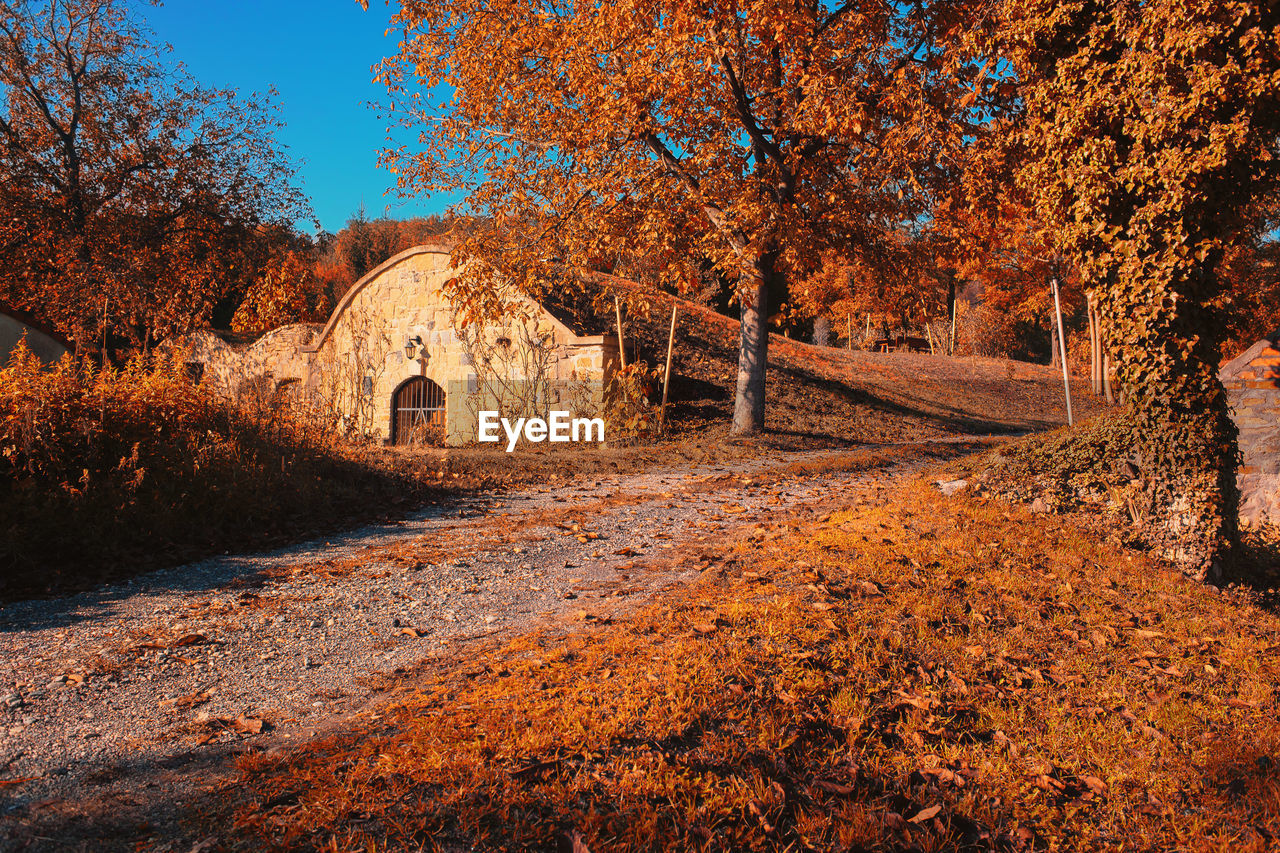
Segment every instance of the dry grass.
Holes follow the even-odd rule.
[[[747,441],[728,436],[729,412],[736,373],[736,327],[733,320],[684,302],[672,389],[669,436],[634,447],[522,449],[510,455],[492,448],[406,449],[347,446],[271,407],[247,413],[219,403],[184,379],[177,365],[94,375],[69,369],[47,374],[30,361],[0,369],[0,599],[58,594],[219,553],[282,545],[368,521],[393,518],[430,500],[460,502],[481,492],[533,483],[562,483],[575,477],[631,472],[662,465],[715,464],[776,452],[869,442],[922,440],[956,431],[995,432],[1042,427],[1055,422],[1059,393],[1052,373],[1037,366],[987,360],[957,360],[907,354],[884,356],[817,348],[775,337],[771,357],[769,433]],[[668,301],[658,299],[650,318],[638,313],[627,322],[631,339],[652,364],[665,355]]]
[[[1280,728],[1277,691],[1280,620],[1239,596],[1214,592],[1145,557],[1110,545],[1066,519],[1030,515],[996,502],[944,498],[919,482],[884,502],[861,502],[820,519],[755,530],[725,547],[724,559],[688,592],[629,619],[576,632],[524,636],[424,678],[421,693],[380,720],[282,759],[246,759],[238,831],[221,839],[242,849],[566,849],[574,840],[592,850],[712,849],[717,850],[1264,850],[1280,835]]]
[[[448,486],[445,477],[415,477],[353,451],[336,450],[322,433],[276,410],[250,414],[225,405],[185,379],[179,365],[135,363],[123,371],[92,372],[64,363],[56,371],[45,371],[32,359],[22,354],[0,372],[0,599],[65,592],[227,549],[269,545],[418,503]]]
[[[1066,422],[1061,372],[1044,365],[982,357],[950,357],[913,353],[875,353],[814,346],[779,335],[770,334],[766,426],[774,435],[832,443],[919,440],[957,432],[1000,433],[1051,428]],[[634,307],[624,320],[629,351],[652,366],[664,363],[672,302],[680,305],[671,396],[673,428],[678,432],[719,437],[727,431],[737,373],[739,328],[737,320],[686,300],[643,292],[633,282],[593,273],[594,287],[607,294],[617,292]],[[586,328],[614,330],[612,295],[592,306],[586,298],[564,307]],[[1073,383],[1073,401],[1078,419],[1102,407],[1088,391],[1080,376]]]

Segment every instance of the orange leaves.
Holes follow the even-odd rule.
[[[1037,0],[1012,0],[1004,4],[999,46],[1021,76],[1026,118],[1012,148],[1021,152],[1020,179],[1039,212],[1053,221],[1056,248],[1075,262],[1086,284],[1094,290],[1126,401],[1141,423],[1140,451],[1162,486],[1153,488],[1152,504],[1167,516],[1190,513],[1187,523],[1164,523],[1159,531],[1189,571],[1203,577],[1232,537],[1237,498],[1231,474],[1236,465],[1234,434],[1217,374],[1223,334],[1222,283],[1218,270],[1226,244],[1247,242],[1270,230],[1270,195],[1280,183],[1280,166],[1258,152],[1275,148],[1280,135],[1280,11],[1274,3],[1240,0],[1226,16],[1218,3],[1125,0],[1062,15],[1058,5]]]
[[[264,332],[290,323],[319,321],[329,312],[330,305],[312,263],[298,252],[289,250],[272,258],[249,289],[232,319],[232,329],[239,332]]]
[[[490,214],[499,231],[527,230],[523,245],[498,247],[471,240],[462,252],[512,267],[545,265],[548,257],[585,268],[659,256],[688,259],[681,270],[663,262],[644,281],[671,286],[712,270],[732,280],[765,272],[797,279],[813,269],[822,246],[864,244],[884,221],[903,221],[919,210],[927,179],[916,173],[932,153],[959,145],[963,128],[950,118],[948,93],[955,83],[937,66],[893,77],[904,43],[925,43],[945,55],[934,36],[952,33],[958,12],[932,2],[913,12],[757,2],[688,7],[684,4],[583,4],[548,14],[542,4],[519,0],[453,0],[439,4],[406,6],[397,17],[408,35],[399,55],[384,60],[378,75],[400,99],[397,119],[414,130],[430,129],[423,151],[386,151],[383,158],[409,189],[468,192],[470,207]],[[420,101],[396,88],[411,73],[448,75],[456,96],[446,104]],[[946,27],[931,27],[934,16],[950,20]],[[866,166],[853,163],[851,149]]]
[[[727,557],[748,557],[772,578],[769,586],[710,576],[613,626],[582,620],[576,633],[531,634],[431,675],[394,720],[273,763],[246,763],[244,785],[254,796],[241,809],[249,848],[287,831],[299,847],[335,836],[354,846],[401,847],[422,836],[456,847],[542,849],[562,843],[566,833],[595,849],[988,849],[1029,850],[1040,842],[1085,851],[1100,838],[1143,838],[1152,849],[1240,849],[1242,826],[1274,835],[1275,673],[1276,618],[1245,601],[1172,580],[1157,562],[1096,541],[1070,523],[1052,528],[1002,507],[915,490],[883,503],[816,515],[778,537],[749,539]],[[1154,644],[1186,649],[1185,678],[1174,691],[1131,679],[1123,670],[1137,648]],[[1200,660],[1219,660],[1229,685],[1190,674]],[[829,593],[841,606],[816,614],[808,603]],[[1080,643],[1094,631],[1112,639],[1105,649]],[[1040,614],[1049,599],[1073,607]],[[870,584],[879,595],[857,596],[858,584]]]
[[[0,370],[0,519],[0,562],[5,563],[4,593],[66,584],[79,585],[106,572],[130,573],[161,562],[181,561],[217,542],[219,552],[244,538],[282,531],[276,514],[293,499],[309,502],[313,514],[335,504],[332,489],[354,489],[351,505],[368,505],[372,495],[381,494],[377,469],[360,464],[351,483],[331,480],[337,464],[322,428],[281,409],[249,414],[218,400],[187,373],[181,352],[133,361],[121,370],[74,365],[70,358],[49,371],[25,353]],[[204,641],[197,635],[162,640],[169,646]]]
[[[169,61],[121,0],[71,0],[67,2],[5,3],[6,37],[0,41],[0,90],[6,92],[6,118],[0,131],[5,153],[0,160],[0,206],[9,214],[0,219],[0,297],[32,311],[85,346],[109,333],[144,345],[208,319],[217,300],[248,284],[241,271],[252,262],[253,244],[276,224],[306,217],[306,203],[291,185],[292,169],[271,138],[277,123],[264,99],[198,85]]]

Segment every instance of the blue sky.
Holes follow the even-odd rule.
[[[172,59],[185,63],[193,77],[202,84],[263,92],[273,85],[279,93],[276,101],[286,126],[278,135],[299,167],[302,185],[324,230],[338,231],[362,202],[370,218],[386,214],[398,218],[443,211],[452,199],[420,197],[405,201],[394,193],[383,195],[395,182],[390,174],[377,166],[377,154],[385,139],[385,120],[367,102],[385,100],[385,92],[372,82],[371,67],[397,47],[397,35],[384,36],[392,10],[378,0],[372,0],[366,12],[353,0],[171,0],[160,8],[142,7],[141,11],[158,40],[173,45]]]

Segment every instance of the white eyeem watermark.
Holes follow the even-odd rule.
[[[549,420],[538,417],[517,418],[513,426],[509,419],[500,417],[498,411],[479,411],[478,440],[482,442],[497,442],[502,439],[498,431],[500,425],[507,438],[506,452],[512,452],[522,435],[527,442],[538,443],[543,441],[558,442],[603,442],[605,425],[602,418],[572,418],[569,411],[551,410]]]

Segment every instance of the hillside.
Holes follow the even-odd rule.
[[[874,353],[815,346],[773,334],[770,338],[766,425],[768,432],[806,442],[837,443],[879,442],[935,438],[957,433],[1006,433],[1047,429],[1066,423],[1060,371],[1045,366],[1001,359],[905,353]],[[659,366],[664,362],[672,303],[680,305],[669,418],[675,434],[727,435],[736,378],[739,325],[736,320],[676,296],[643,294],[636,284],[617,277],[593,274],[585,296],[561,307],[575,314],[583,325],[617,334],[611,299],[615,292],[636,306],[624,320],[628,356]],[[1073,405],[1078,418],[1100,409],[1084,380],[1073,378]]]

